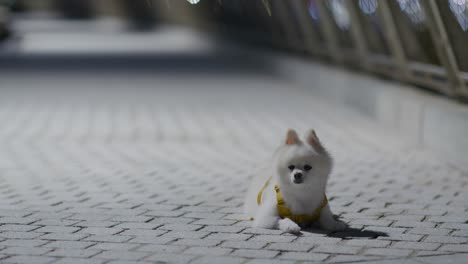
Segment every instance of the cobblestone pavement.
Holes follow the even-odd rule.
[[[461,263],[467,258],[459,253],[468,252],[468,212],[467,175],[431,152],[411,147],[355,115],[312,96],[303,89],[294,87],[284,80],[253,75],[197,76],[156,75],[150,72],[120,72],[75,73],[71,71],[55,72],[0,72],[2,94],[0,102],[0,263],[9,263],[308,263],[318,261],[333,263],[387,260],[381,263],[441,263],[449,257]],[[313,126],[335,158],[336,164],[329,186],[330,205],[354,230],[333,234],[311,229],[300,236],[284,234],[279,231],[252,229],[240,211],[250,171],[259,162],[267,159],[290,126],[303,132]]]

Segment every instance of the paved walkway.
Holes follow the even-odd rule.
[[[468,176],[430,152],[406,146],[399,139],[382,131],[355,115],[312,96],[303,89],[292,86],[285,80],[264,75],[207,74],[200,70],[199,75],[156,74],[150,71],[119,70],[117,71],[5,71],[1,72],[0,125],[0,263],[261,263],[360,262],[388,260],[380,263],[443,263],[450,258],[456,263],[466,263],[468,248]],[[328,234],[318,230],[310,230],[299,236],[283,234],[279,231],[252,229],[241,213],[243,196],[248,184],[249,171],[260,161],[267,159],[289,126],[303,132],[313,126],[335,158],[336,164],[329,186],[330,205],[353,229],[342,233]]]

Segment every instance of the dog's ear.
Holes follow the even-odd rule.
[[[300,140],[295,130],[291,129],[290,128],[287,132],[285,143],[286,145],[290,145],[299,144],[300,142]]]
[[[312,128],[308,133],[306,137],[306,142],[314,148],[314,150],[320,153],[326,152],[325,151],[325,149],[322,145],[314,130]]]

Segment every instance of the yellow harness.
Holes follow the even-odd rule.
[[[278,185],[275,185],[274,188],[276,193],[278,214],[282,218],[288,218],[297,223],[309,223],[317,220],[320,216],[322,209],[329,203],[325,194],[321,205],[317,208],[316,208],[312,214],[293,214],[292,212],[286,205]],[[258,193],[257,200],[258,205],[260,206],[263,192],[268,185],[271,180],[271,176],[265,183]],[[253,220],[253,218],[250,219]]]

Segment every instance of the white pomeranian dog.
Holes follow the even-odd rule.
[[[331,212],[326,195],[326,186],[332,167],[332,158],[320,142],[314,130],[309,131],[305,138],[305,142],[301,141],[295,131],[290,129],[283,144],[275,152],[272,165],[255,175],[247,194],[244,208],[245,212],[253,221],[253,228],[279,229],[285,232],[296,233],[300,232],[301,227],[306,227],[314,223],[327,230],[334,231],[340,231],[346,229],[346,224],[336,219]]]

